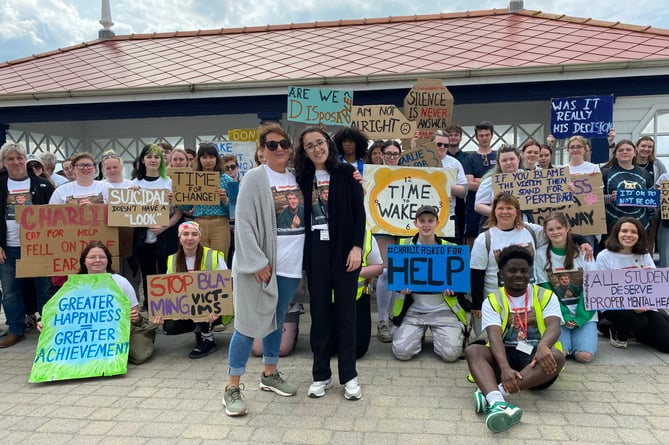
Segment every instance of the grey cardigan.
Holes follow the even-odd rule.
[[[276,273],[277,231],[275,208],[268,177],[263,166],[259,166],[246,173],[240,185],[235,213],[235,252],[232,265],[233,287],[233,297],[235,316],[235,330],[249,337],[262,338],[276,329],[276,308],[278,300],[278,290]],[[254,274],[269,264],[273,272],[269,284],[257,283]]]

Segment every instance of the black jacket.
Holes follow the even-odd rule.
[[[32,196],[32,205],[41,205],[48,204],[51,196],[55,190],[53,185],[46,179],[29,174],[30,184],[30,192]],[[6,215],[7,201],[9,193],[8,186],[9,175],[5,169],[0,172],[0,245],[4,250],[7,246],[7,230]]]

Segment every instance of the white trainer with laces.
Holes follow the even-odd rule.
[[[345,393],[344,396],[346,400],[359,400],[362,396],[362,392],[360,387],[357,381],[357,376],[344,384]]]
[[[312,398],[319,398],[325,396],[325,391],[333,387],[333,382],[331,378],[323,381],[314,381],[310,386],[308,392],[308,396]]]

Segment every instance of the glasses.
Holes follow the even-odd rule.
[[[480,154],[481,158],[482,164],[484,167],[488,167],[489,166],[489,162],[487,154]]]
[[[104,260],[108,258],[104,255],[92,255],[90,256],[89,256],[84,257],[88,260],[93,260],[91,261],[100,260]]]
[[[266,141],[265,145],[268,150],[271,151],[276,151],[279,147],[279,146],[283,149],[288,149],[291,145],[290,141],[287,139],[283,139],[279,141]]]
[[[324,139],[320,139],[311,144],[305,146],[304,149],[309,152],[314,150],[317,148],[323,148],[326,144],[326,140]]]
[[[567,148],[570,149],[578,150],[583,149],[584,149],[584,146],[582,145],[571,145]]]
[[[447,147],[448,149],[449,145],[448,143],[437,142],[436,144],[438,148]]]
[[[382,154],[384,158],[385,157],[390,158],[392,159],[401,157],[399,152],[386,152]]]
[[[91,169],[95,167],[95,165],[91,163],[87,163],[83,164],[77,164],[74,166],[81,170],[86,169]]]
[[[231,165],[224,166],[224,169],[227,171],[232,171],[238,168],[239,167],[235,164]]]

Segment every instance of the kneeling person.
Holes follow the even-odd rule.
[[[465,353],[470,371],[479,388],[473,393],[476,413],[486,413],[486,425],[492,432],[501,432],[520,422],[522,410],[505,401],[505,397],[525,389],[546,389],[556,380],[565,360],[559,340],[562,317],[558,299],[551,291],[529,283],[533,262],[532,256],[526,248],[514,245],[504,248],[498,257],[499,275],[505,286],[489,294],[482,307],[482,327],[487,331],[489,345],[473,344],[466,348]]]
[[[466,315],[457,298],[449,289],[439,293],[415,293],[406,289],[394,296],[392,323],[396,326],[392,333],[392,350],[395,357],[400,360],[409,360],[421,352],[422,348],[422,340],[428,328],[431,329],[435,353],[448,363],[457,360],[462,354],[463,337],[466,324]],[[414,224],[419,231],[413,238],[403,240],[402,244],[417,244],[421,245],[440,244],[451,244],[436,236],[435,232],[438,222],[438,209],[432,206],[421,206],[416,213]]]

